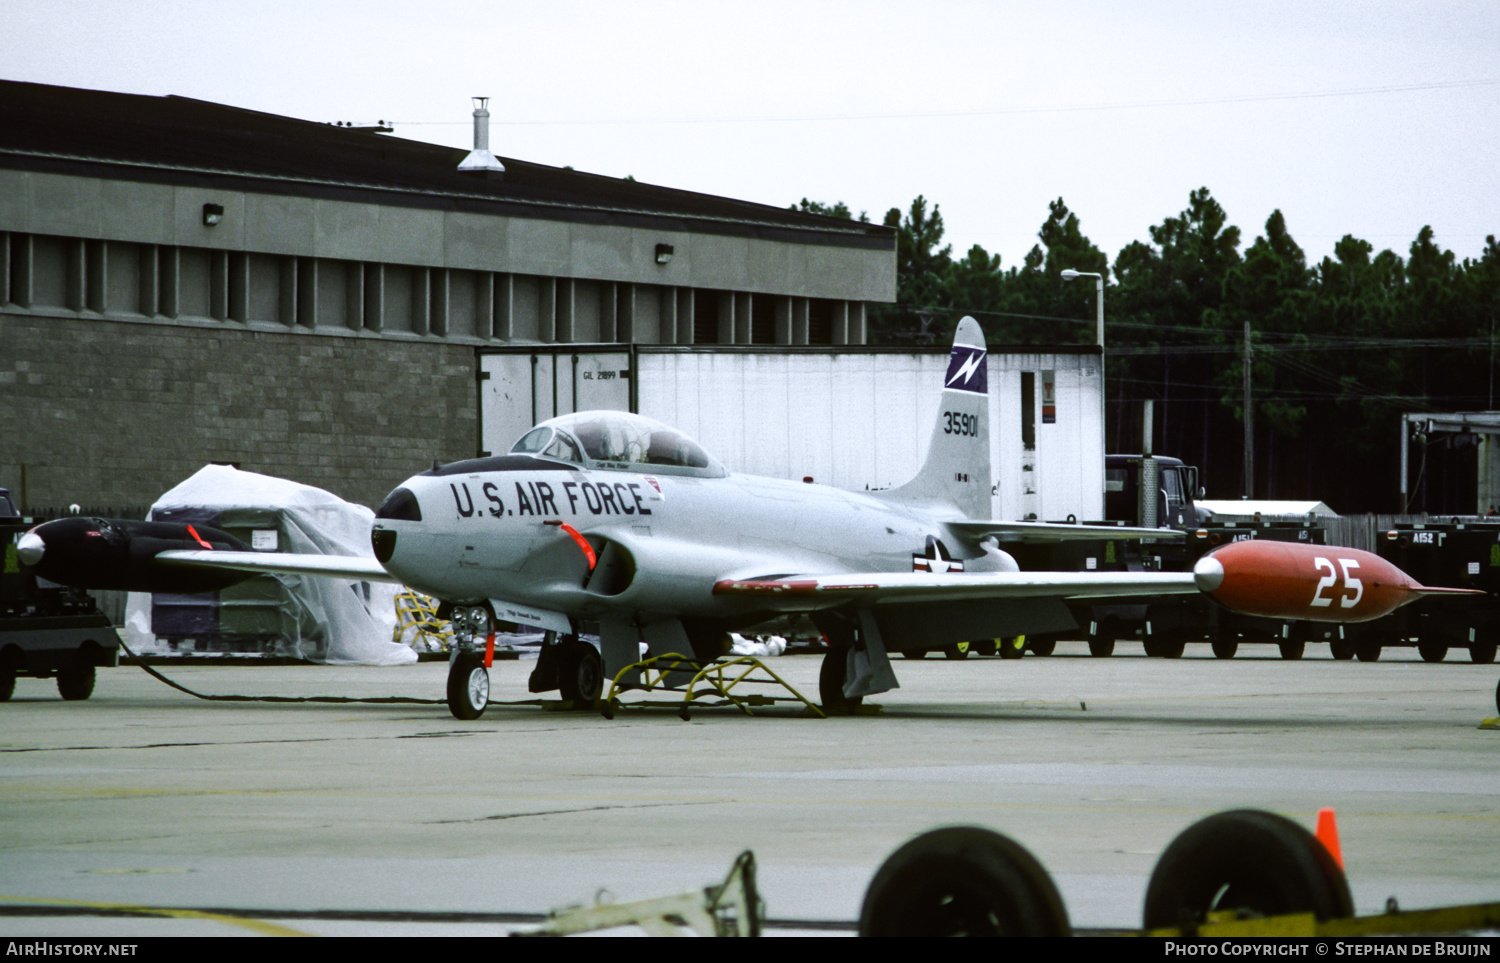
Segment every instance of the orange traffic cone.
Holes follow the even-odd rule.
[[[1340,869],[1344,870],[1344,866],[1336,823],[1335,811],[1331,808],[1323,808],[1318,811],[1317,826],[1315,836],[1329,852]]]

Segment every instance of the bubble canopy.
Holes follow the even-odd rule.
[[[722,477],[727,474],[720,464],[690,437],[655,420],[631,413],[615,411],[588,411],[558,417],[542,422],[522,437],[511,449],[511,454],[526,454],[545,457],[587,468],[704,477]]]

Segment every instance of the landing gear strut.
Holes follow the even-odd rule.
[[[470,721],[480,718],[488,703],[490,690],[488,672],[482,647],[488,639],[491,629],[491,618],[487,606],[455,607],[451,619],[454,635],[454,642],[447,684],[447,701],[452,715],[459,720]]]

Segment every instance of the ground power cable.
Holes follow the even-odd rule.
[[[171,687],[201,700],[212,701],[293,703],[332,703],[403,704],[433,705],[446,704],[446,700],[396,696],[364,698],[329,696],[307,696],[303,697],[281,696],[254,696],[199,693],[168,678],[144,662],[141,657],[135,654],[122,639],[120,645],[130,659],[149,675]]]

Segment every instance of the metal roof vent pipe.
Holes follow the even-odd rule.
[[[493,172],[503,174],[505,170],[504,165],[489,151],[489,122],[490,114],[487,108],[488,97],[473,97],[475,108],[473,112],[474,130],[474,148],[457,167],[459,171]]]

